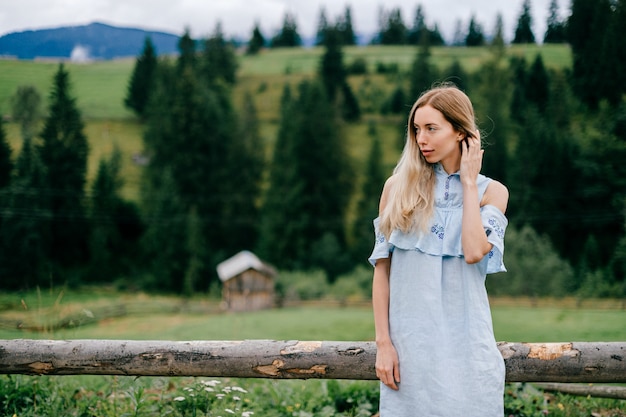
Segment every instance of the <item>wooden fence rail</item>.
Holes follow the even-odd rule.
[[[117,340],[68,340],[64,341],[46,340],[14,339],[0,341],[0,374],[61,375],[191,376],[294,379],[312,378],[370,380],[376,379],[374,366],[376,350],[375,342],[301,341],[249,340],[241,341],[139,341]],[[506,365],[506,381],[511,382],[551,382],[626,383],[626,342],[519,343],[500,342],[498,346]],[[465,355],[467,347],[459,346],[458,355]]]

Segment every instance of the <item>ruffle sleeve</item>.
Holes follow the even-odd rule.
[[[380,231],[379,226],[380,218],[378,217],[373,221],[375,236],[375,241],[373,250],[368,260],[371,265],[374,266],[376,265],[376,260],[383,258],[388,258],[393,247],[387,240],[383,233]]]
[[[435,256],[441,256],[464,257],[461,239],[462,215],[462,209],[457,210],[440,210],[435,212],[433,220],[428,230],[422,233],[405,233],[399,230],[394,230],[388,240],[379,229],[379,218],[374,219],[375,243],[374,248],[368,260],[374,267],[377,259],[388,258],[390,253],[396,248],[407,250],[418,250],[424,253]],[[492,249],[483,261],[487,263],[486,272],[488,274],[507,271],[503,263],[504,247],[504,236],[508,221],[502,212],[494,206],[486,205],[481,208],[481,220],[489,242],[493,245]]]
[[[487,273],[507,272],[503,262],[504,248],[504,241],[505,233],[508,221],[503,213],[496,207],[492,205],[486,205],[481,208],[481,217],[483,226],[487,234],[488,241],[494,246],[488,255]]]

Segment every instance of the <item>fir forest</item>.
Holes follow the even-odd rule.
[[[159,56],[149,38],[134,62],[126,86],[124,106],[132,111],[141,131],[143,163],[138,194],[132,199],[122,193],[121,167],[128,157],[118,149],[100,160],[92,179],[87,177],[90,146],[81,109],[72,91],[73,74],[64,63],[57,66],[50,91],[41,92],[29,85],[15,86],[11,106],[0,125],[0,288],[8,292],[58,285],[115,285],[121,288],[184,295],[207,291],[218,282],[215,265],[242,250],[251,250],[281,271],[313,271],[330,284],[359,270],[368,277],[354,284],[367,288],[371,272],[365,263],[374,241],[372,221],[377,215],[380,192],[403,146],[408,110],[420,92],[440,82],[452,82],[468,93],[475,105],[485,147],[483,173],[506,184],[510,193],[505,277],[487,281],[492,296],[626,298],[626,28],[625,0],[573,0],[566,11],[560,11],[553,0],[545,33],[533,33],[530,2],[524,1],[514,33],[503,33],[501,18],[493,24],[472,18],[468,27],[459,27],[453,39],[444,39],[436,25],[426,25],[427,8],[418,6],[412,24],[406,24],[398,9],[385,10],[378,32],[367,45],[357,46],[349,7],[336,19],[329,19],[321,9],[314,51],[319,51],[314,73],[294,76],[279,87],[261,82],[241,93],[239,73],[241,61],[277,51],[289,52],[304,49],[294,16],[285,14],[283,29],[270,38],[254,26],[250,40],[239,44],[228,39],[219,25],[207,39],[194,39],[188,32],[180,37],[176,56]],[[346,52],[400,46],[410,53],[408,66],[390,62],[368,62],[364,53],[348,60]],[[266,118],[259,94],[269,88],[276,88],[276,113]],[[566,65],[547,65],[546,51],[557,45],[572,56]],[[540,45],[531,57],[511,52],[522,45]],[[20,133],[19,153],[9,144],[8,131]],[[464,61],[466,51],[481,51],[481,60]],[[444,63],[437,58],[448,52],[454,58]]]

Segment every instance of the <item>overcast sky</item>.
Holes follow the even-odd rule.
[[[223,31],[227,37],[235,36],[248,39],[257,20],[266,39],[273,36],[281,27],[285,12],[295,14],[299,34],[303,37],[314,36],[321,8],[325,9],[328,20],[333,23],[344,12],[347,5],[351,7],[353,26],[357,33],[370,34],[378,30],[378,16],[382,4],[385,10],[400,7],[405,24],[411,27],[417,5],[422,5],[428,25],[437,24],[447,42],[451,40],[458,21],[463,23],[462,27],[465,31],[470,18],[473,14],[487,35],[492,34],[498,12],[503,15],[506,40],[512,38],[524,0],[417,0],[413,1],[377,0],[165,0],[0,0],[0,36],[12,32],[72,25],[82,25],[97,21],[118,26],[142,28],[180,34],[188,27],[193,37],[204,37],[213,32],[217,22],[221,22]],[[533,17],[533,30],[538,41],[543,39],[550,0],[531,0],[531,10]],[[569,14],[570,0],[558,0],[561,17]]]

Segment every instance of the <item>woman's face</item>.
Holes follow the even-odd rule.
[[[463,134],[453,128],[452,124],[445,119],[442,113],[429,105],[424,105],[416,110],[413,119],[413,126],[415,134],[415,139],[425,160],[431,164],[440,162],[448,173],[456,172],[460,167],[460,162],[461,152],[459,144],[460,140],[463,139]]]

